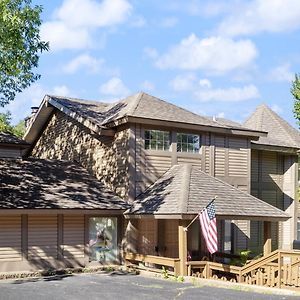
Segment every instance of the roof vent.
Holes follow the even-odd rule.
[[[213,121],[217,121],[217,119],[215,115],[212,117]]]

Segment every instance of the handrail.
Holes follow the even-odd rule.
[[[254,261],[249,263],[241,268],[241,275],[243,275],[247,273],[260,267],[264,267],[262,266],[265,265],[273,261],[274,260],[278,259],[278,250],[276,250],[267,255],[268,256],[264,256]]]

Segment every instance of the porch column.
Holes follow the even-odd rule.
[[[179,221],[178,232],[178,241],[179,249],[180,269],[180,275],[183,276],[187,276],[187,264],[186,266],[187,258],[187,231],[184,230],[185,227],[187,223],[185,220],[181,220]]]
[[[269,221],[264,221],[264,255],[268,255],[272,251],[271,236],[271,222]]]

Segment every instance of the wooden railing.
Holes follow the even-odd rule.
[[[131,261],[129,262],[137,263],[141,262],[160,267],[159,271],[161,271],[161,266],[171,268],[174,270],[172,271],[168,270],[168,272],[175,275],[179,275],[180,263],[180,259],[178,258],[171,258],[158,256],[129,253],[125,253],[124,257],[126,262],[127,261]],[[156,268],[152,268],[153,270]]]
[[[195,261],[187,262],[188,271],[188,275],[196,276],[201,278],[220,279],[228,281],[257,285],[272,287],[296,288],[300,288],[300,251],[294,251],[276,250],[268,255],[253,261],[241,267],[206,261]]]

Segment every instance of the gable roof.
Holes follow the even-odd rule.
[[[269,145],[283,147],[288,147],[293,148],[300,149],[300,131],[294,128],[277,114],[270,108],[267,105],[263,104],[258,106],[252,115],[244,122],[244,126],[255,130],[259,130],[268,132],[268,136],[261,136],[258,141],[255,141],[256,144]]]
[[[237,134],[255,137],[259,136],[263,133],[256,130],[252,130],[236,124],[227,122],[227,124],[212,120],[208,117],[201,116],[155,97],[149,95],[143,92],[133,95],[114,103],[108,103],[93,101],[88,101],[80,99],[66,97],[52,96],[46,95],[29,129],[25,135],[25,139],[32,143],[38,135],[38,132],[41,131],[51,113],[53,112],[53,107],[61,111],[84,125],[99,134],[110,128],[114,127],[123,122],[133,121],[137,123],[150,122],[151,125],[155,120],[165,122],[173,126],[176,122],[176,127],[193,126],[200,129],[204,126],[205,130],[216,131],[220,131],[231,134]]]
[[[13,159],[1,160],[0,161],[0,209],[10,209],[14,208],[21,209],[85,209],[124,210],[129,207],[125,202],[92,176],[82,167],[74,163],[67,161],[36,159],[19,160]]]
[[[29,144],[25,141],[12,134],[4,132],[0,132],[0,143],[1,145],[5,144],[12,145],[19,145],[29,146]]]
[[[232,219],[257,219],[261,220],[266,219],[280,220],[289,218],[289,216],[279,209],[222,181],[205,173],[199,167],[186,164],[181,165],[175,165],[143,193],[139,195],[131,208],[124,213],[128,215],[134,214],[137,215],[153,215],[157,217],[169,215],[194,215],[200,213],[213,198],[217,196],[215,203],[216,215],[220,217]]]

